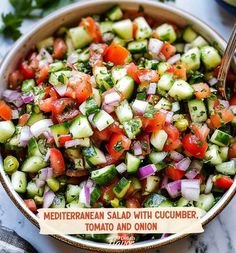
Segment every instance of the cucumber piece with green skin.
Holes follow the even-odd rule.
[[[142,122],[140,118],[136,118],[132,119],[122,123],[124,127],[124,129],[127,135],[130,139],[132,139],[136,138],[136,135],[140,133],[142,125]]]
[[[166,24],[163,24],[156,28],[156,30],[155,30],[158,35],[158,38],[161,40],[166,41],[170,43],[172,43],[176,40],[177,36],[175,31],[172,25],[168,24],[164,23]]]
[[[71,71],[67,70],[59,70],[61,71],[51,72],[50,74],[48,82],[54,86],[58,86],[65,85],[67,84],[70,76],[71,75]]]
[[[150,60],[146,59],[145,62],[145,68],[152,69],[153,70],[157,70],[158,65],[159,61],[154,59],[152,60]]]
[[[49,37],[41,41],[36,44],[36,48],[37,48],[39,52],[41,50],[39,49],[53,47],[54,42],[54,38],[53,37]]]
[[[219,147],[215,145],[210,145],[205,155],[205,159],[211,164],[213,165],[217,165],[222,163],[222,159],[219,152]]]
[[[34,113],[32,114],[31,115],[29,119],[28,118],[27,125],[30,126],[31,126],[38,121],[43,120],[41,119],[45,119],[45,116],[41,113]]]
[[[171,110],[172,106],[172,103],[167,100],[166,98],[162,97],[154,107],[154,108],[158,110],[162,109],[167,110]]]
[[[60,193],[56,194],[54,198],[51,206],[49,207],[54,208],[65,208],[66,203],[64,195]]]
[[[130,173],[136,173],[138,169],[141,162],[141,160],[137,157],[133,155],[128,152],[126,154],[126,158],[127,172]]]
[[[158,188],[161,181],[160,177],[156,176],[148,176],[146,179],[146,181],[144,191],[142,195],[149,195],[151,193],[155,192]]]
[[[98,185],[106,185],[110,183],[117,175],[117,171],[115,165],[110,165],[103,168],[96,170],[92,171],[91,175],[91,179],[95,181]]]
[[[82,188],[77,185],[68,184],[67,187],[65,195],[66,199],[66,203],[69,203],[73,201],[74,200],[78,199],[81,189]]]
[[[78,199],[76,199],[70,202],[71,203],[66,204],[66,208],[74,208],[72,209],[77,208],[84,208],[85,207],[84,204],[80,203]]]
[[[116,197],[120,199],[124,197],[130,186],[131,182],[132,181],[128,180],[124,177],[122,177],[118,183],[113,187],[113,191],[116,196]]]
[[[159,206],[160,207],[173,207],[173,203],[169,200],[167,198],[166,200],[162,201]]]
[[[114,83],[116,83],[125,76],[127,75],[127,69],[121,66],[114,66],[112,69],[111,74],[112,72],[112,79]]]
[[[114,23],[112,29],[114,33],[115,33],[121,38],[127,41],[131,41],[133,38],[133,24],[131,20],[129,19],[124,19],[126,20],[119,21]]]
[[[106,163],[106,159],[103,152],[97,148],[93,146],[91,146],[87,148],[84,148],[82,152],[86,159],[89,163],[95,166],[96,165]]]
[[[74,138],[84,138],[89,137],[93,135],[93,131],[89,122],[86,116],[82,115],[79,115],[72,121],[70,125],[69,130],[73,137]]]
[[[15,171],[11,176],[11,183],[14,190],[18,193],[25,193],[26,191],[27,184],[27,180],[26,173],[25,173],[21,171]]]
[[[28,156],[42,156],[42,152],[41,154],[37,141],[33,136],[29,141],[28,146]]]
[[[161,75],[165,73],[171,66],[171,64],[167,62],[161,62],[159,63],[158,64],[157,71],[159,75]]]
[[[116,86],[114,86],[116,90],[120,92],[124,97],[125,99],[129,99],[132,96],[134,88],[134,80],[133,78],[128,76],[125,76],[119,80],[115,85]]]
[[[82,48],[83,48],[91,43],[93,40],[92,36],[90,35],[85,27],[81,26],[77,27],[76,27],[69,29],[68,33],[72,41],[73,46],[75,49]]]
[[[207,42],[202,36],[198,36],[191,42],[191,46],[193,47],[197,47],[200,48],[209,44]]]
[[[152,208],[159,207],[162,202],[166,200],[166,196],[165,198],[164,196],[154,193],[152,194],[145,200],[143,204],[144,208]]]
[[[229,147],[220,147],[219,150],[220,156],[223,162],[227,161],[228,159],[228,155]]]
[[[133,113],[131,108],[127,100],[123,100],[120,104],[115,110],[116,114],[118,118],[121,123],[129,120],[133,118]]]
[[[215,166],[217,172],[224,174],[224,175],[233,176],[236,174],[236,164],[235,160],[233,160],[219,164]]]
[[[217,97],[213,96],[208,98],[207,99],[207,107],[209,115],[213,115],[215,112],[214,106],[216,98]]]
[[[126,43],[126,40],[123,39],[117,36],[113,39],[112,43],[117,44],[121,46],[125,47]]]
[[[69,134],[69,132],[68,123],[60,123],[62,124],[57,124],[50,126],[50,129],[54,139],[57,147],[60,147],[60,144],[58,140],[61,135],[65,135]]]
[[[15,129],[15,131],[13,135],[10,139],[8,139],[6,144],[5,145],[7,144],[14,149],[14,148],[18,149],[16,148],[21,146],[20,143],[20,138],[21,134],[22,126],[16,126]]]
[[[190,115],[192,121],[198,123],[205,122],[207,119],[207,113],[205,105],[203,101],[201,100],[196,99],[188,101],[188,107]]]
[[[101,195],[101,191],[99,187],[95,186],[97,187],[93,187],[95,188],[91,190],[90,200],[90,204],[92,205],[99,199]]]
[[[164,73],[163,73],[160,78],[158,82],[158,89],[164,90],[165,91],[169,91],[172,86],[174,82],[173,74],[168,72]]]
[[[133,22],[137,25],[137,32],[136,30],[135,36],[136,40],[140,40],[144,39],[149,38],[152,36],[152,30],[151,28],[144,17],[138,17],[136,18],[135,18]]]
[[[213,206],[215,202],[215,199],[212,193],[208,194],[201,194],[199,197],[198,201],[194,203],[196,207],[197,207],[206,211],[209,211]]]
[[[5,143],[8,139],[12,137],[15,132],[16,129],[14,125],[11,121],[0,121],[0,143]]]
[[[196,47],[189,50],[184,54],[181,57],[181,62],[185,64],[188,70],[196,70],[200,68],[200,50]]]
[[[128,45],[127,49],[133,54],[139,53],[143,53],[147,52],[148,42],[147,40],[140,40],[138,41],[133,41],[128,43]]]
[[[93,121],[98,130],[101,131],[108,127],[109,126],[114,122],[114,120],[106,111],[102,110],[98,111],[95,115],[94,114]]]
[[[43,188],[36,187],[38,186],[36,185],[35,181],[31,180],[33,181],[28,182],[27,187],[27,196],[28,198],[32,198],[32,199],[36,196],[42,197],[43,195]]]
[[[202,47],[200,51],[201,51],[201,59],[207,70],[209,70],[213,69],[218,66],[221,62],[221,57],[218,52],[214,47],[209,46],[206,46]]]
[[[180,79],[175,81],[168,93],[169,93],[170,96],[178,100],[185,100],[189,99],[193,96],[194,90],[186,81]]]
[[[179,53],[184,53],[184,48],[185,44],[183,43],[178,43],[174,45],[176,48],[176,52]]]
[[[109,32],[113,31],[112,30],[113,22],[111,21],[104,21],[100,23],[99,24],[100,30],[102,34]]]
[[[55,192],[59,190],[60,189],[60,185],[59,181],[55,178],[48,178],[46,181],[47,184],[50,189]]]
[[[123,15],[123,13],[121,9],[117,4],[116,6],[114,6],[109,10],[107,11],[106,15],[110,20],[115,21],[122,19]]]
[[[84,49],[83,51],[79,53],[78,57],[78,61],[82,62],[86,62],[89,61],[90,56],[90,52],[89,48]]]
[[[166,142],[168,137],[167,133],[163,130],[159,130],[154,132],[153,132],[150,139],[151,144],[159,151],[162,151],[164,146]]]
[[[161,162],[165,159],[168,154],[168,152],[164,152],[164,151],[162,152],[151,152],[149,156],[150,161],[154,164],[160,163]]]
[[[193,41],[197,38],[197,34],[192,28],[188,26],[188,27],[185,28],[183,32],[183,40],[189,43]]]
[[[16,157],[9,155],[4,159],[3,167],[5,172],[9,175],[13,174],[19,167],[19,163]]]
[[[113,87],[114,84],[113,83],[111,76],[108,72],[107,68],[105,67],[95,67],[95,69],[94,73],[95,79],[99,87],[104,89],[107,90],[108,90]]]
[[[65,65],[62,61],[58,61],[58,62],[51,63],[49,66],[49,72],[56,72],[62,70],[64,67],[65,69]]]
[[[21,87],[21,91],[24,92],[28,92],[34,89],[32,88],[35,87],[35,80],[33,79],[27,79],[29,80],[24,80]]]
[[[80,112],[84,115],[89,115],[96,112],[99,108],[97,102],[94,98],[91,97],[89,98],[80,105],[79,108]]]
[[[21,170],[24,172],[31,173],[35,173],[39,171],[41,169],[47,166],[47,164],[44,159],[40,156],[33,156],[28,158],[27,158],[22,165]]]
[[[233,137],[227,133],[224,132],[220,130],[216,129],[210,139],[211,142],[219,146],[228,146],[230,141]]]
[[[184,197],[181,197],[177,202],[176,204],[178,208],[179,207],[193,206],[193,202],[191,201],[186,200]]]

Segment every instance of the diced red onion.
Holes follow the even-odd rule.
[[[184,47],[184,53],[185,53],[191,49],[191,44],[187,43],[186,43]]]
[[[12,119],[18,119],[19,117],[19,111],[17,110],[12,110]]]
[[[102,109],[106,111],[106,112],[110,114],[110,113],[114,112],[115,109],[113,105],[109,105],[103,104],[102,107]]]
[[[43,203],[43,208],[49,208],[53,202],[55,195],[55,193],[53,191],[49,190],[44,194],[43,200],[44,198]]]
[[[79,61],[79,54],[75,51],[74,51],[68,56],[67,61],[68,63],[73,64]]]
[[[169,195],[173,198],[175,198],[181,195],[181,180],[177,180],[167,184],[166,187],[165,187],[168,192]]]
[[[171,123],[172,122],[174,113],[172,112],[168,112],[166,115],[166,123]]]
[[[200,193],[200,181],[197,179],[185,179],[181,181],[181,191],[182,195],[186,200],[191,201],[198,201]]]
[[[147,177],[152,175],[155,174],[155,173],[157,169],[155,165],[154,164],[150,164],[143,167],[140,167],[138,170],[138,175],[141,180],[147,178]]]
[[[121,98],[121,97],[117,92],[113,92],[111,93],[110,93],[106,95],[105,94],[104,100],[105,104],[109,105],[114,103],[115,102],[119,102]]]
[[[148,103],[147,101],[138,100],[136,99],[132,105],[132,109],[138,114],[142,114],[141,115],[145,113],[146,109],[147,109]]]
[[[127,167],[125,163],[123,163],[119,164],[117,167],[116,165],[116,170],[121,174],[125,172],[126,170],[127,172]]]
[[[42,134],[43,133],[47,131],[49,131],[49,126],[53,125],[53,123],[51,119],[43,119],[39,121],[38,121],[31,126],[30,128],[31,132],[36,138]]]
[[[218,79],[216,77],[212,77],[208,82],[209,85],[212,86],[213,86],[218,83]]]
[[[210,175],[207,180],[205,190],[205,194],[207,194],[211,192],[213,185],[213,175]]]
[[[150,38],[148,46],[148,49],[150,53],[153,57],[154,58],[158,56],[164,44],[163,41],[159,40],[160,39]]]
[[[91,76],[90,78],[90,82],[94,88],[95,86],[96,88],[96,81],[94,76]]]
[[[168,59],[167,61],[169,64],[173,64],[177,63],[180,59],[180,54],[177,54],[173,56]]]
[[[78,139],[74,140],[66,141],[64,147],[65,145],[65,149],[66,148],[77,146],[79,145],[86,146],[90,145],[90,142],[88,138],[87,137],[88,143],[89,144],[85,144],[85,139]]]
[[[203,166],[203,163],[201,161],[197,160],[193,160],[190,165],[190,169],[195,169],[199,171],[200,172]]]
[[[190,169],[192,170],[188,170],[185,174],[185,177],[189,179],[194,179],[199,173],[199,171],[195,169]]]
[[[27,104],[31,102],[34,101],[34,96],[35,95],[31,94],[27,96],[22,96],[23,101],[26,105]]]
[[[226,108],[229,108],[229,101],[225,100],[223,100],[219,99],[219,100],[220,106],[221,104],[224,108],[228,109]]]
[[[54,88],[56,91],[61,97],[64,96],[67,90],[67,85],[57,85],[59,86],[54,86]]]
[[[190,158],[186,157],[188,158],[185,158],[181,160],[176,164],[176,168],[183,171],[186,171],[189,167],[191,163],[191,162]]]
[[[84,184],[79,196],[79,202],[85,204],[86,207],[89,207],[90,205],[90,189],[85,185],[87,184]]]
[[[190,165],[188,170],[185,175],[188,179],[194,179],[200,172],[203,166],[202,162],[201,162],[197,160],[193,160]]]
[[[19,140],[20,144],[22,147],[26,147],[27,146],[30,139],[32,136],[32,132],[31,134],[30,127],[28,126],[23,126],[21,129]]]
[[[54,141],[54,138],[49,128],[48,130],[43,133],[43,134],[47,140],[49,144],[53,139]]]
[[[139,141],[136,141],[134,144],[134,155],[136,155],[137,156],[142,154],[142,149],[141,145]]]
[[[138,158],[142,160],[146,158],[145,157],[144,155],[139,155]]]
[[[165,189],[167,185],[169,180],[167,176],[164,176],[161,183],[161,188],[160,186],[161,189]]]
[[[53,62],[53,58],[52,57],[49,53],[45,48],[42,48],[40,51],[38,57],[39,55],[39,67],[42,67]]]
[[[157,60],[162,61],[166,61],[166,58],[164,54],[160,53],[159,54],[157,58]]]
[[[53,174],[53,169],[51,167],[47,167],[47,179],[52,178],[54,173]]]
[[[93,188],[91,187],[95,186],[95,182],[91,179],[89,178],[86,182],[86,186],[89,188]]]
[[[171,151],[170,154],[170,158],[177,162],[181,161],[184,157],[182,154],[176,151]]]
[[[45,185],[45,181],[38,178],[37,178],[35,182],[37,187],[40,188],[41,188]]]
[[[22,106],[24,102],[23,101],[22,96],[21,98],[21,93],[16,91],[17,90],[12,90],[6,89],[8,90],[4,90],[3,95],[4,100],[10,103],[12,103],[17,107],[18,107]]]
[[[156,93],[156,89],[157,85],[156,83],[150,83],[148,89],[147,90],[147,94],[152,95],[150,94],[155,94]]]
[[[95,122],[94,124],[93,118],[95,114],[90,114],[88,117],[89,122],[90,122],[93,127],[96,127]]]
[[[38,176],[39,179],[45,181],[47,179],[48,173],[48,168],[44,168],[40,170]]]
[[[229,109],[232,109],[230,110],[234,113],[232,114],[236,114],[236,105],[232,105],[234,106],[230,106]]]
[[[175,114],[173,117],[173,121],[177,121],[180,117],[180,114]]]
[[[50,156],[50,149],[48,149],[46,154],[44,158],[45,161],[47,162],[49,160]]]

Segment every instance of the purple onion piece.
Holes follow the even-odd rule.
[[[166,187],[165,187],[168,192],[169,195],[173,198],[175,198],[181,195],[181,180],[178,180],[167,184]]]
[[[44,194],[43,200],[44,198],[43,204],[43,208],[49,208],[53,202],[55,195],[55,193],[53,191],[49,190]]]

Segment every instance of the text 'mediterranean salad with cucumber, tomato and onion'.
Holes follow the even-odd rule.
[[[115,6],[103,14],[82,18],[78,26],[71,28],[61,27],[53,36],[40,41],[9,77],[9,88],[4,91],[0,103],[0,133],[1,152],[4,159],[4,170],[10,177],[14,190],[21,195],[25,203],[32,212],[37,213],[37,208],[108,207],[119,208],[195,206],[208,212],[232,184],[236,171],[236,143],[233,130],[236,124],[236,96],[228,102],[221,97],[216,77],[221,58],[216,48],[199,35],[190,27],[180,28],[173,24],[160,22],[144,14],[141,8],[138,12],[123,12],[119,6]],[[108,242],[111,235],[79,235],[80,237]],[[160,235],[135,235],[136,241],[156,238]],[[233,93],[235,76],[229,72],[228,83]]]

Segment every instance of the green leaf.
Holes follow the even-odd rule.
[[[32,0],[9,0],[10,3],[13,7],[15,11],[15,14],[19,17],[25,17],[29,16],[32,11],[35,8],[32,5]]]

